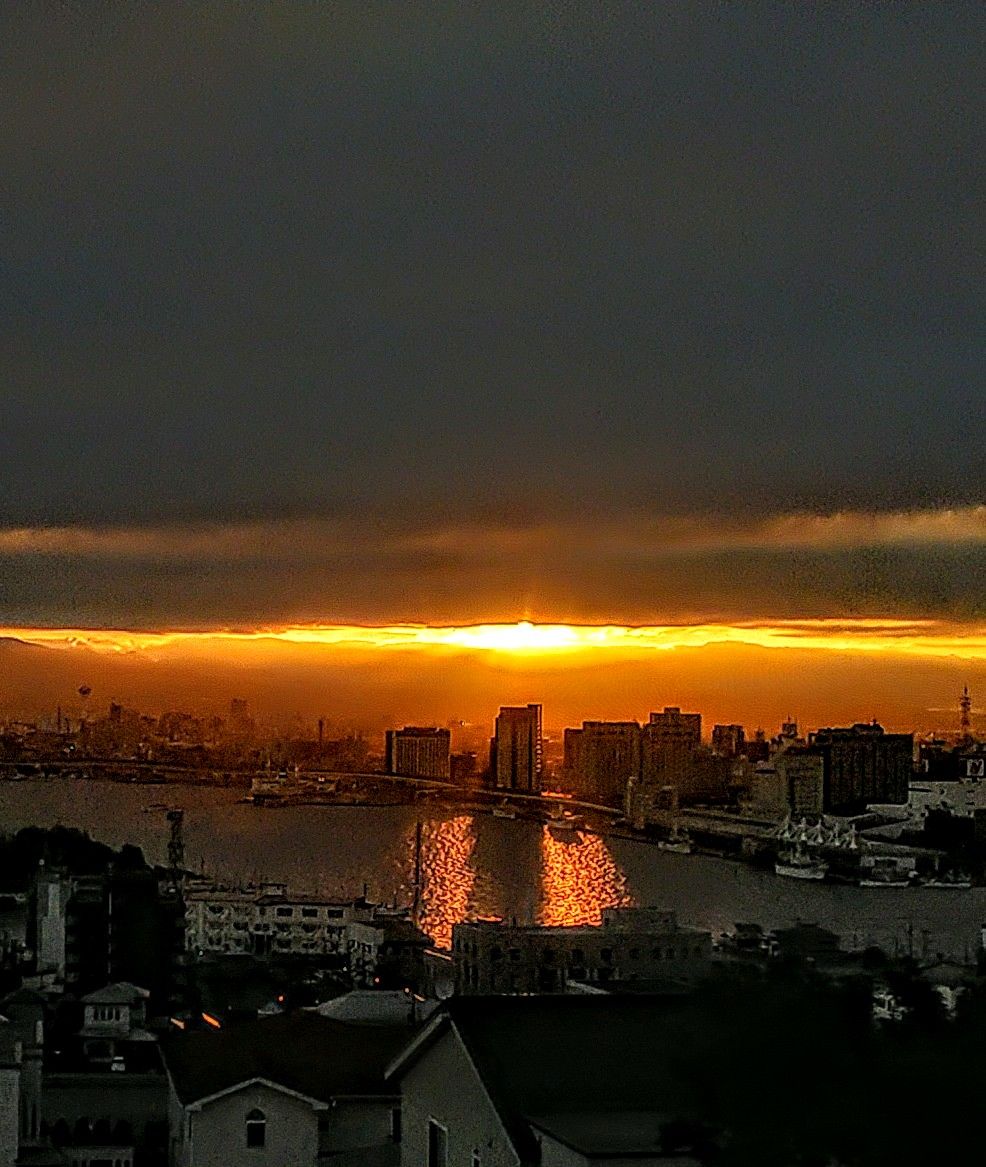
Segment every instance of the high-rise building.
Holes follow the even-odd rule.
[[[579,728],[565,728],[563,735],[563,768],[574,776],[581,773],[582,765],[581,761],[582,753],[583,730]]]
[[[641,775],[645,783],[664,784],[677,784],[683,780],[691,767],[694,753],[701,744],[701,715],[696,713],[682,713],[678,707],[665,707],[662,713],[651,712],[649,722],[642,728]]]
[[[781,787],[791,814],[797,819],[804,818],[814,819],[825,811],[825,755],[822,749],[796,745],[791,745],[775,755],[773,766],[780,779]]]
[[[874,722],[870,724],[858,723],[848,728],[823,728],[810,735],[810,745],[821,751],[823,757],[824,777],[823,810],[828,813],[847,814],[860,812],[869,803],[907,803],[913,768],[913,734],[887,734],[880,725]]]
[[[745,743],[745,735],[744,726],[737,724],[718,724],[713,727],[711,743],[713,752],[720,756],[731,758],[737,757],[743,750]]]
[[[522,707],[502,707],[495,723],[495,733],[491,745],[491,778],[496,788],[532,793],[539,792],[542,768],[542,708],[540,704],[530,704]]]
[[[641,729],[636,721],[620,722],[586,721],[579,732],[576,769],[578,792],[587,799],[608,805],[619,806],[623,805],[629,777],[639,777],[641,770]],[[566,745],[570,742],[566,730]]]
[[[386,751],[385,768],[387,773],[409,777],[448,779],[450,775],[450,730],[443,728],[407,726],[399,730],[387,730],[386,735]]]

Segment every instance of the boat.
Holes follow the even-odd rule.
[[[583,819],[567,811],[559,815],[549,817],[547,821],[547,827],[552,836],[561,841],[570,841],[580,837],[578,831],[583,825]]]
[[[814,858],[805,852],[802,847],[798,846],[790,851],[780,852],[775,863],[775,873],[780,876],[805,880],[824,880],[828,872],[828,864],[823,860]]]
[[[875,888],[902,888],[919,886],[916,871],[903,871],[893,860],[880,857],[876,857],[871,861],[865,861],[861,871],[861,877],[858,881],[858,887]]]
[[[493,817],[514,820],[518,816],[514,809],[504,806],[497,806],[493,808],[492,813]]]
[[[688,833],[675,826],[671,831],[667,839],[659,841],[657,845],[660,850],[677,854],[691,854],[693,850],[692,842]]]
[[[956,878],[940,877],[928,879],[922,881],[922,886],[927,887],[945,889],[970,889],[973,885],[971,879],[965,876],[955,877]]]

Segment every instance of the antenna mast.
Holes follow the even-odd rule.
[[[961,744],[965,746],[971,745],[973,741],[971,722],[972,700],[967,686],[965,686],[960,701],[960,736]]]

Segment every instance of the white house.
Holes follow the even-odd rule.
[[[407,1041],[413,1029],[407,1024],[357,1024],[323,1017],[310,1010],[263,1019],[220,1031],[181,1033],[163,1043],[169,1082],[170,1164],[176,1167],[315,1167],[323,1163],[339,1167],[395,1167],[399,1163],[400,1097],[397,1088],[385,1080],[385,1068]]]

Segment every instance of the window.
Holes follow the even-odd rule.
[[[313,907],[302,907],[301,912],[302,916],[306,918],[313,918],[318,916],[318,909]]]
[[[447,1132],[446,1128],[433,1119],[429,1119],[428,1126],[428,1142],[427,1167],[448,1167],[447,1150]]]
[[[471,1167],[481,1167],[481,1159],[480,1154],[478,1150],[473,1150],[471,1156]]]
[[[289,907],[277,907],[275,914],[279,917],[289,917],[293,915],[293,908]]]
[[[400,1106],[391,1109],[391,1137],[393,1142],[400,1143],[402,1135],[402,1111]]]
[[[266,1145],[266,1117],[260,1109],[253,1109],[246,1115],[246,1147],[261,1148]]]

